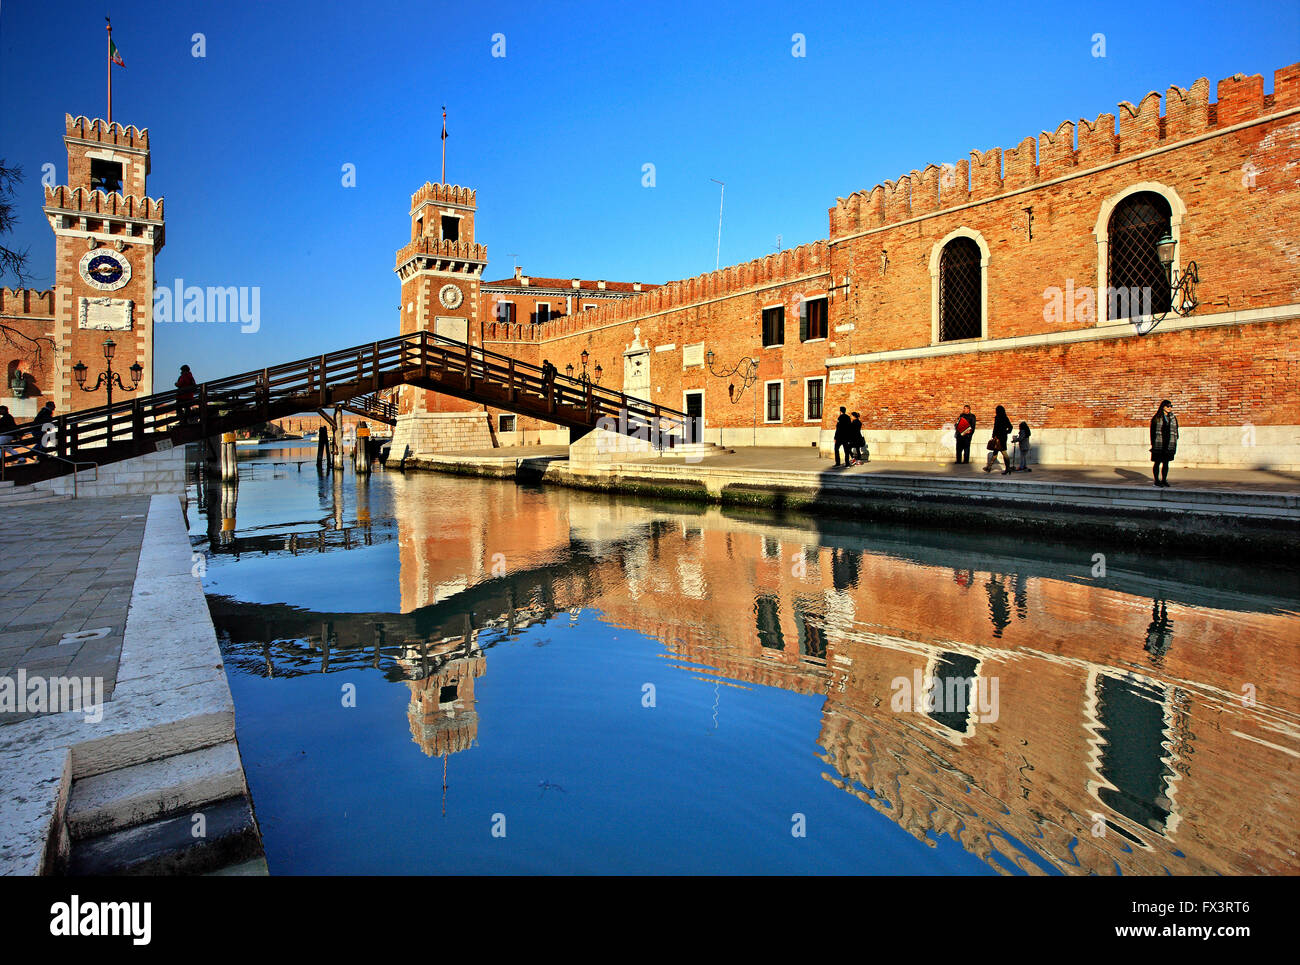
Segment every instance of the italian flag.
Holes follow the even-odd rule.
[[[115,44],[112,40],[110,35],[109,40],[109,54],[111,63],[125,68],[125,64],[119,51]]]

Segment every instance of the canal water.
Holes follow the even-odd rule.
[[[237,734],[272,873],[595,873],[1212,874],[1300,872],[1300,622],[1296,573],[1252,560],[1234,564],[1146,556],[1111,547],[1046,543],[1025,532],[974,535],[741,512],[425,473],[317,476],[310,449],[263,447],[243,453],[238,489],[192,485],[187,515],[237,710]]]

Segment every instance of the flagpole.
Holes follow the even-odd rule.
[[[106,17],[108,39],[107,56],[107,120],[110,125],[112,124],[112,88],[111,84],[112,72],[112,63],[111,50],[112,46],[111,35],[111,21]]]
[[[442,160],[441,183],[446,183],[445,169],[446,153],[446,140],[447,136],[446,129],[446,110],[444,105],[442,112],[442,132],[441,136],[442,144]]]

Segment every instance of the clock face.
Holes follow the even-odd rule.
[[[114,250],[107,248],[96,248],[84,255],[80,262],[80,273],[87,284],[101,291],[111,291],[119,289],[126,285],[131,277],[131,266],[129,260]]]
[[[439,293],[439,299],[443,306],[450,309],[455,309],[460,305],[463,299],[463,295],[459,287],[450,283],[443,286]]]

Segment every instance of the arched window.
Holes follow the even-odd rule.
[[[1158,257],[1157,247],[1160,239],[1172,233],[1170,201],[1154,191],[1142,191],[1125,197],[1115,206],[1108,223],[1108,300],[1117,307],[1108,314],[1113,318],[1133,317],[1149,314],[1162,314],[1169,311],[1171,296],[1167,274]]]
[[[944,246],[939,261],[938,284],[938,341],[946,341],[981,337],[983,333],[983,313],[981,250],[975,240],[969,237],[955,237]]]

